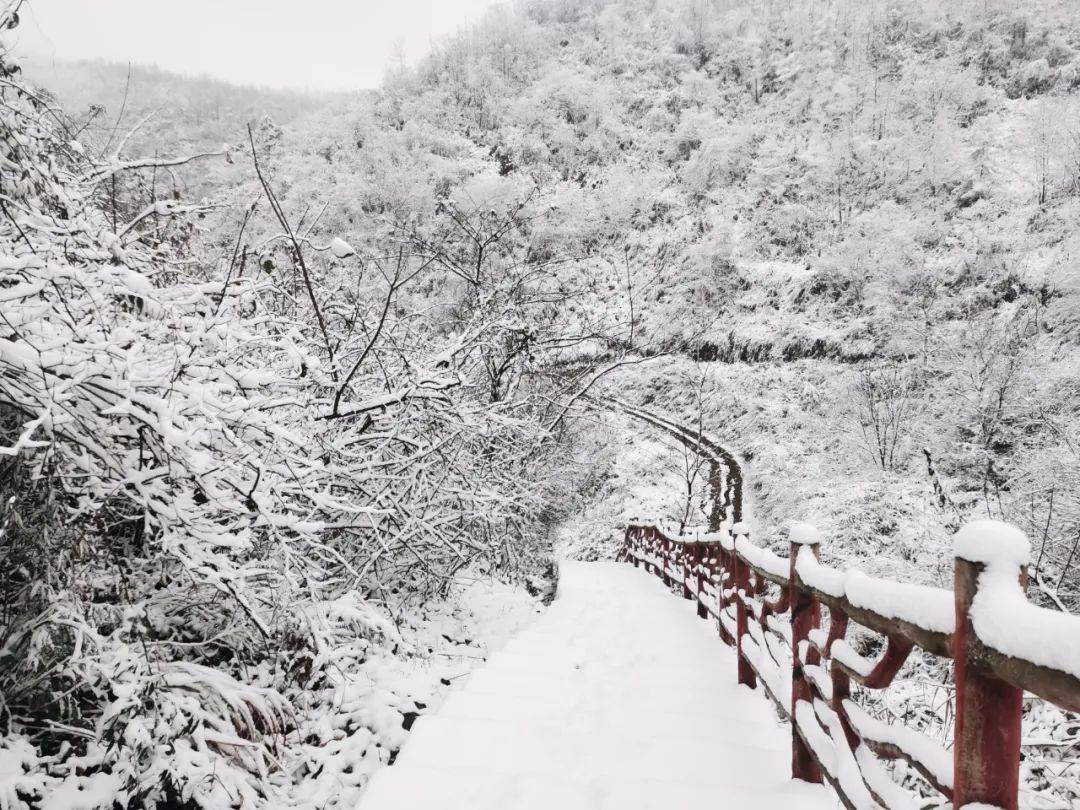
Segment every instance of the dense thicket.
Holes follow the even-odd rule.
[[[454,228],[419,232],[402,222],[351,245],[339,236],[322,238],[282,201],[271,125],[253,129],[248,144],[194,156],[131,155],[125,133],[95,133],[19,82],[14,64],[5,59],[0,118],[0,303],[0,447],[0,597],[0,807],[233,806],[294,801],[311,791],[342,735],[353,742],[328,782],[362,784],[361,757],[384,762],[401,733],[407,703],[361,690],[364,666],[378,667],[378,653],[407,655],[388,617],[447,591],[459,570],[527,579],[547,564],[549,521],[559,508],[549,477],[567,409],[612,347],[610,337],[586,317],[554,317],[568,295],[559,261],[530,253],[527,232],[537,201],[529,188],[496,208],[437,201]],[[239,209],[189,199],[170,175],[209,161],[242,163],[257,193]],[[321,799],[349,803],[353,793]]]

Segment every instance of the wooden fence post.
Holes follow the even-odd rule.
[[[688,540],[684,540],[681,546],[680,562],[682,586],[682,594],[685,599],[689,600],[693,598],[688,580],[694,557],[696,545]]]
[[[709,614],[703,600],[705,593],[705,576],[706,562],[709,557],[711,550],[711,545],[705,541],[697,545],[697,552],[695,558],[696,607],[696,613],[699,618],[707,619]]]
[[[756,676],[755,671],[743,652],[743,640],[748,634],[748,609],[742,594],[750,595],[750,570],[735,547],[730,554],[733,560],[736,615],[736,641],[738,672],[738,683],[747,685],[752,688],[756,687]],[[732,526],[733,541],[737,544],[739,535],[749,539],[750,531],[747,525],[741,522]]]
[[[808,644],[810,631],[820,626],[821,618],[820,605],[810,592],[801,587],[796,568],[798,557],[804,551],[818,559],[821,535],[814,527],[803,523],[796,523],[789,528],[789,588],[792,628],[792,687],[791,698],[792,738],[792,778],[819,784],[823,779],[819,765],[811,750],[798,732],[795,720],[797,704],[801,701],[813,702],[813,693],[811,685],[806,678],[800,658],[800,648],[807,648],[807,664],[818,664],[820,659],[818,652]]]
[[[673,546],[673,541],[664,533],[660,533],[661,549],[661,568],[663,583],[670,589],[672,585],[672,579],[669,572],[671,566]]]
[[[722,541],[719,544],[716,567],[713,573],[713,582],[717,591],[718,629],[719,636],[724,643],[729,646],[735,646],[735,639],[728,630],[721,617],[726,614],[727,601],[724,597],[725,579],[730,574],[733,588],[734,578],[733,564],[734,556],[734,551],[726,550]]]
[[[1023,690],[992,676],[987,665],[985,648],[979,639],[972,613],[972,606],[979,589],[988,587],[985,576],[1015,578],[1025,587],[1030,546],[1024,534],[1017,528],[997,521],[981,520],[966,525],[955,535],[955,630],[953,636],[953,651],[956,694],[956,714],[954,734],[954,773],[953,806],[958,808],[971,804],[989,805],[1006,810],[1017,810],[1018,800]]]

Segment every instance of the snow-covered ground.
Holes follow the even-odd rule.
[[[777,719],[765,697],[736,684],[734,653],[716,638],[709,624],[696,620],[692,603],[675,599],[652,577],[625,564],[568,562],[562,566],[559,594],[549,610],[453,691],[438,713],[420,718],[395,765],[378,773],[361,800],[360,810],[414,810],[427,807],[443,810],[647,810],[715,806],[720,796],[732,807],[814,810],[839,806],[830,789],[790,780],[791,728]]]
[[[302,729],[305,742],[293,754],[294,797],[301,806],[325,808],[351,808],[368,778],[386,765],[407,741],[414,718],[437,709],[453,684],[481,665],[512,636],[535,620],[544,607],[521,588],[469,572],[460,573],[446,598],[420,607],[410,606],[391,612],[397,624],[385,644],[366,648],[360,662],[344,660],[334,686],[314,695],[314,700],[304,713],[309,719]]]

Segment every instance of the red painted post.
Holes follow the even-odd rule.
[[[696,544],[686,539],[681,545],[681,574],[683,597],[688,600],[694,598],[689,583],[689,578],[693,566],[696,553]]]
[[[820,657],[816,650],[803,643],[808,641],[810,631],[820,626],[821,616],[820,605],[810,592],[801,586],[796,567],[800,552],[818,558],[821,535],[815,528],[807,524],[797,523],[789,528],[789,580],[792,629],[792,674],[791,717],[795,719],[797,704],[801,701],[813,701],[812,687],[806,678],[800,658],[800,647],[808,647],[806,664],[819,664]],[[797,730],[793,719],[792,726],[792,778],[819,784],[823,779],[820,768],[810,749]]]
[[[987,668],[985,650],[974,627],[971,608],[984,574],[1016,576],[1022,587],[1026,587],[1029,544],[1023,533],[1015,527],[995,521],[981,520],[967,525],[958,532],[954,540],[956,625],[953,637],[954,672],[956,691],[956,714],[954,734],[954,807],[976,804],[989,805],[1007,810],[1018,808],[1019,773],[1023,690],[994,677]]]
[[[656,530],[656,541],[657,553],[656,557],[658,564],[657,573],[661,580],[666,583],[666,561],[667,547],[666,542],[659,526]]]
[[[661,564],[662,578],[665,585],[669,588],[673,585],[669,571],[671,565],[672,553],[672,541],[668,538],[666,534],[661,534]]]
[[[727,603],[724,597],[724,591],[727,586],[726,579],[730,574],[731,580],[731,587],[734,587],[734,551],[726,550],[721,542],[718,557],[718,568],[714,576],[714,580],[718,593],[718,611],[721,616],[725,615]],[[729,646],[735,646],[735,639],[727,629],[722,618],[718,617],[719,635],[722,641]]]
[[[743,652],[744,639],[748,634],[749,615],[747,606],[740,592],[749,596],[750,586],[750,571],[736,549],[731,552],[734,565],[734,579],[736,615],[736,640],[738,671],[738,682],[756,688],[756,674]],[[736,541],[740,535],[749,539],[749,526],[740,522],[732,526],[732,533]]]
[[[706,592],[705,585],[707,562],[710,552],[710,544],[704,542],[697,544],[694,564],[695,572],[695,585],[696,613],[699,618],[707,619],[709,614],[703,601]]]

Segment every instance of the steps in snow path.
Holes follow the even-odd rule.
[[[693,604],[667,594],[655,578],[624,564],[565,562],[560,568],[559,594],[547,612],[453,691],[437,713],[417,720],[394,765],[378,771],[361,799],[359,810],[671,810],[707,808],[829,810],[840,806],[829,788],[790,780],[790,727],[778,720],[765,696],[736,684],[734,653],[717,639],[712,625],[696,618]]]

